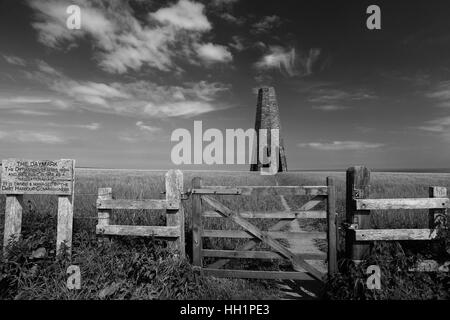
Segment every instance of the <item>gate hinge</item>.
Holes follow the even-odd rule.
[[[188,200],[190,196],[191,192],[189,190],[188,192],[182,193],[181,194],[181,200]]]
[[[344,229],[350,230],[354,230],[358,229],[358,225],[356,224],[351,224],[347,222],[343,222],[342,225]]]

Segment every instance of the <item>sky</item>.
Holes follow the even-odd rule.
[[[180,0],[173,1],[1,0],[0,5],[0,158],[52,159],[75,158],[78,167],[149,169],[166,169],[178,167],[182,169],[248,170],[249,165],[173,165],[170,152],[177,143],[171,141],[171,133],[180,127],[193,131],[194,121],[202,121],[203,128],[232,129],[254,127],[257,88],[272,85],[276,90],[289,170],[344,169],[353,165],[365,165],[371,168],[450,168],[450,3],[443,1],[320,1]],[[381,11],[381,30],[369,30],[366,26],[367,6],[377,4]],[[81,28],[73,31],[66,26],[68,6],[74,4],[81,8]]]

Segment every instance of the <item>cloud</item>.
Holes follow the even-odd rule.
[[[38,110],[20,109],[11,109],[13,110],[8,110],[8,113],[18,114],[22,115],[31,116],[46,116],[53,115],[53,113],[51,112]]]
[[[236,24],[237,25],[241,25],[245,23],[245,19],[242,17],[240,17],[238,18],[227,12],[220,14],[220,18],[221,18],[226,21],[230,23]]]
[[[136,125],[139,129],[143,131],[154,132],[160,130],[160,128],[152,126],[147,125],[142,121],[138,121],[137,120]]]
[[[418,129],[432,133],[448,141],[450,141],[450,116],[446,116],[448,117],[444,117],[428,121],[424,123],[424,125],[417,127]]]
[[[271,46],[268,53],[261,58],[255,65],[256,68],[262,70],[278,69],[281,73],[283,70],[290,76],[296,75],[297,73],[295,69],[295,60],[296,56],[294,48],[288,49],[278,46]]]
[[[243,50],[247,47],[246,46],[244,43],[244,38],[243,38],[240,36],[236,35],[232,37],[232,39],[233,41],[228,45],[233,48],[238,52]]]
[[[61,103],[64,103],[59,99],[57,99],[53,96],[14,96],[8,97],[0,98],[0,109],[4,109],[10,112],[21,114],[36,115],[43,115],[43,111],[38,109],[53,107],[56,107],[60,109],[64,109]]]
[[[36,71],[27,73],[29,78],[47,85],[49,89],[65,97],[51,102],[61,101],[62,105],[57,108],[69,107],[84,109],[99,113],[109,113],[127,116],[140,117],[156,117],[160,118],[173,117],[189,117],[229,107],[224,102],[215,102],[219,96],[230,89],[230,85],[217,82],[208,82],[204,80],[196,82],[187,82],[179,86],[174,85],[170,86],[159,85],[150,81],[118,82],[106,83],[87,81],[79,81],[71,79],[56,70],[57,76],[52,67],[48,72]]]
[[[0,131],[0,139],[5,140],[9,142],[18,142],[27,143],[34,142],[32,143],[54,144],[60,144],[65,142],[65,139],[58,135],[53,133],[37,132],[26,130],[16,130],[14,131]]]
[[[209,2],[212,6],[219,7],[228,6],[233,5],[239,1],[240,0],[213,0]]]
[[[339,151],[346,150],[350,151],[357,150],[365,150],[379,148],[385,145],[381,143],[374,143],[359,141],[332,141],[334,142],[326,143],[317,142],[301,143],[297,145],[300,147],[308,147],[319,150],[330,151]]]
[[[308,53],[309,54],[303,54],[299,56],[300,63],[304,70],[303,74],[305,75],[309,75],[313,73],[313,69],[315,64],[318,60],[321,53],[321,49],[317,48],[311,48]]]
[[[327,105],[316,105],[311,108],[315,110],[326,111],[336,111],[348,109],[350,108],[347,106],[331,104]]]
[[[53,100],[50,99],[38,97],[31,97],[17,96],[19,97],[5,98],[0,99],[0,104],[36,104],[49,103]]]
[[[31,8],[35,10],[35,21],[31,24],[38,32],[38,38],[40,42],[49,47],[57,49],[64,47],[67,42],[72,47],[76,45],[78,39],[85,39],[92,42],[95,60],[102,69],[111,73],[125,73],[131,71],[138,71],[145,66],[164,72],[173,71],[182,72],[181,67],[175,62],[181,60],[198,65],[198,60],[204,58],[195,56],[198,48],[201,44],[201,37],[213,27],[204,13],[204,5],[193,1],[181,0],[173,4],[148,13],[144,18],[137,18],[135,11],[141,10],[141,17],[147,8],[143,3],[137,2],[131,7],[128,2],[116,1],[112,2],[79,0],[74,1],[82,8],[82,25],[80,30],[69,30],[65,24],[66,15],[65,10],[70,3],[65,1],[47,0],[28,0]],[[229,62],[226,53],[222,58]]]
[[[79,83],[75,81],[67,81],[69,82],[59,84],[55,84],[56,89],[61,92],[65,92],[69,95],[77,99],[93,104],[107,105],[107,99],[124,98],[128,98],[129,95],[108,84],[92,82],[90,81]],[[59,85],[62,88],[58,88]]]
[[[157,104],[150,102],[145,105],[144,110],[144,114],[154,117],[190,117],[198,115],[216,110],[214,106],[209,103],[201,101],[179,101],[181,102],[176,102]]]
[[[258,22],[252,25],[252,31],[255,33],[264,33],[268,32],[277,27],[281,25],[281,19],[277,15],[273,15],[271,16],[267,16]]]
[[[434,88],[427,93],[426,96],[435,100],[438,102],[437,105],[439,107],[450,107],[450,81],[443,81],[434,86]]]
[[[6,61],[8,63],[14,65],[22,66],[26,66],[26,61],[23,59],[19,57],[15,56],[3,55],[3,57]]]
[[[432,120],[425,122],[427,123],[423,126],[417,127],[420,129],[426,131],[441,133],[446,132],[450,132],[450,116]]]
[[[178,3],[170,7],[160,9],[150,15],[158,21],[162,23],[168,23],[179,28],[188,30],[201,31],[206,31],[211,29],[211,25],[206,17],[203,13],[204,5],[200,3],[197,3],[186,0],[180,0]]]
[[[197,51],[199,57],[208,63],[220,62],[224,62],[223,63],[232,61],[232,55],[227,48],[227,47],[221,45],[217,45],[210,43],[209,43],[198,46]]]
[[[73,128],[86,129],[94,131],[100,129],[102,124],[94,122],[93,123],[87,124],[75,124],[55,123],[47,123],[44,125],[48,127],[67,128]]]
[[[351,91],[347,91],[342,89],[326,88],[313,89],[312,96],[308,101],[327,105],[341,105],[342,102],[350,102],[366,100],[378,98],[373,94],[365,90],[361,89]]]
[[[254,64],[258,70],[262,71],[274,69],[291,76],[307,76],[313,74],[317,64],[319,64],[319,58],[321,54],[321,49],[315,48],[311,48],[310,51],[297,53],[296,48],[286,48],[279,46],[269,46],[267,50],[266,46],[262,43],[257,44],[262,49],[267,51],[260,60]],[[319,69],[323,69],[324,63]]]

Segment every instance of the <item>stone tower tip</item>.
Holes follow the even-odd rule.
[[[284,144],[281,132],[281,128],[278,105],[274,87],[266,86],[258,89],[257,107],[255,123],[255,129],[258,133],[260,129],[280,129],[279,136],[279,157],[278,172],[287,171],[287,165]],[[259,159],[259,137],[258,135],[257,148],[257,163],[251,165],[250,171],[259,171],[263,165]],[[269,144],[268,151],[270,155],[270,146]]]

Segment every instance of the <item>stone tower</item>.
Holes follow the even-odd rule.
[[[257,164],[251,164],[250,171],[260,171],[260,168],[264,166],[259,159],[259,129],[268,129],[268,141],[269,155],[270,153],[270,129],[279,129],[279,155],[278,172],[287,171],[287,166],[284,143],[281,132],[281,128],[278,105],[276,98],[275,89],[272,87],[263,87],[258,90],[257,107],[255,123],[255,128],[258,138],[256,151],[257,153]]]

